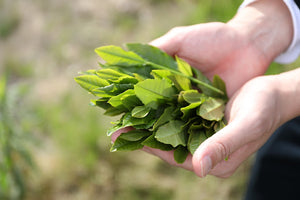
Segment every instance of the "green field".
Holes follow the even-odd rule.
[[[0,0],[0,149],[0,199],[52,200],[120,200],[158,200],[162,199],[167,200],[195,199],[212,200],[218,199],[227,200],[241,199],[244,194],[253,157],[246,161],[231,178],[221,179],[209,176],[202,180],[190,172],[170,166],[159,159],[140,151],[121,153],[109,153],[110,139],[105,135],[106,129],[110,127],[111,118],[103,115],[103,111],[88,104],[91,97],[73,79],[79,71],[97,68],[100,58],[93,52],[96,47],[109,44],[120,45],[130,42],[141,42],[146,43],[162,35],[173,27],[216,21],[225,22],[234,15],[241,1],[227,0],[110,0],[76,0],[72,1],[62,0]],[[274,63],[268,73],[271,74],[290,69],[293,65],[283,66]]]

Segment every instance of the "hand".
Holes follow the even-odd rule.
[[[172,55],[176,55],[182,58],[201,71],[210,78],[217,73],[225,82],[230,100],[226,108],[226,117],[229,123],[226,127],[202,143],[193,156],[189,155],[185,163],[177,164],[174,160],[172,152],[144,147],[144,151],[156,155],[172,165],[178,166],[193,171],[200,177],[210,174],[221,177],[229,177],[243,161],[265,143],[275,129],[283,122],[278,116],[282,113],[277,103],[279,97],[269,77],[262,77],[249,80],[263,74],[273,59],[287,48],[292,39],[292,24],[289,12],[282,1],[262,0],[254,3],[242,10],[229,23],[212,23],[176,28],[151,43]],[[127,130],[121,130],[114,134],[113,139]],[[223,160],[228,157],[227,161]]]
[[[227,105],[225,114],[228,121],[228,125],[202,143],[193,156],[190,155],[184,164],[177,164],[173,158],[173,152],[163,151],[156,149],[152,149],[148,147],[144,147],[145,151],[158,156],[169,163],[195,172],[198,176],[203,177],[209,174],[219,177],[228,177],[233,174],[240,164],[261,147],[278,127],[284,123],[300,114],[300,81],[298,78],[300,75],[300,69],[274,76],[263,76],[255,78],[246,83],[242,88],[238,90],[230,100]]]
[[[292,40],[293,32],[292,22],[290,14],[283,1],[261,0],[251,4],[237,13],[235,17],[227,23],[210,23],[191,26],[174,28],[165,35],[151,42],[151,44],[160,48],[172,56],[176,55],[181,58],[184,59],[194,67],[200,69],[204,74],[210,78],[217,74],[226,82],[227,90],[229,97],[246,82],[252,78],[263,74],[271,62],[288,47]]]
[[[250,41],[239,34],[237,30],[226,24],[220,23],[208,23],[206,24],[200,24],[192,26],[174,28],[165,35],[151,42],[151,44],[160,48],[170,55],[174,56],[176,55],[189,63],[193,67],[197,68],[211,79],[216,73],[226,82],[227,92],[229,97],[248,80],[256,76],[263,74],[270,63],[270,60]]]

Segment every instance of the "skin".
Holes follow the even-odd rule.
[[[293,29],[291,16],[285,4],[280,0],[259,0],[239,11],[234,18],[227,23],[210,23],[191,26],[174,28],[163,36],[150,43],[160,48],[172,56],[177,55],[198,69],[211,79],[217,73],[226,83],[229,101],[226,107],[225,116],[228,122],[227,126],[202,143],[193,156],[189,155],[184,164],[178,164],[174,161],[173,153],[145,147],[144,151],[156,155],[172,165],[184,168],[193,171],[200,177],[204,177],[208,174],[220,177],[230,177],[242,162],[259,149],[279,126],[296,116],[300,115],[300,79],[300,69],[274,76],[262,76],[271,62],[281,53],[287,49],[293,38]],[[120,134],[129,130],[128,128],[116,132],[113,136],[113,141]]]

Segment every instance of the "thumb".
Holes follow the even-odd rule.
[[[193,156],[193,160],[192,160],[194,171],[199,177],[205,177],[218,163],[222,162],[232,153],[249,142],[249,138],[245,137],[244,133],[246,129],[237,123],[230,123],[220,131],[216,133],[201,144],[196,151]]]
[[[185,27],[177,27],[172,29],[164,35],[150,42],[150,44],[159,48],[164,51],[168,54],[172,56],[179,54],[180,48],[182,44],[182,41],[184,37],[184,33],[186,29]]]

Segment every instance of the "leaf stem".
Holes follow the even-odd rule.
[[[168,68],[164,66],[148,61],[144,64],[149,65],[150,65],[156,68],[161,69],[166,69],[170,71],[175,74],[180,75],[189,79],[193,82],[198,84],[204,87],[205,87],[210,90],[223,96],[225,95],[223,91],[222,91],[217,88],[213,87],[213,86],[199,80],[193,77],[189,76],[186,75],[180,72],[170,68]]]

